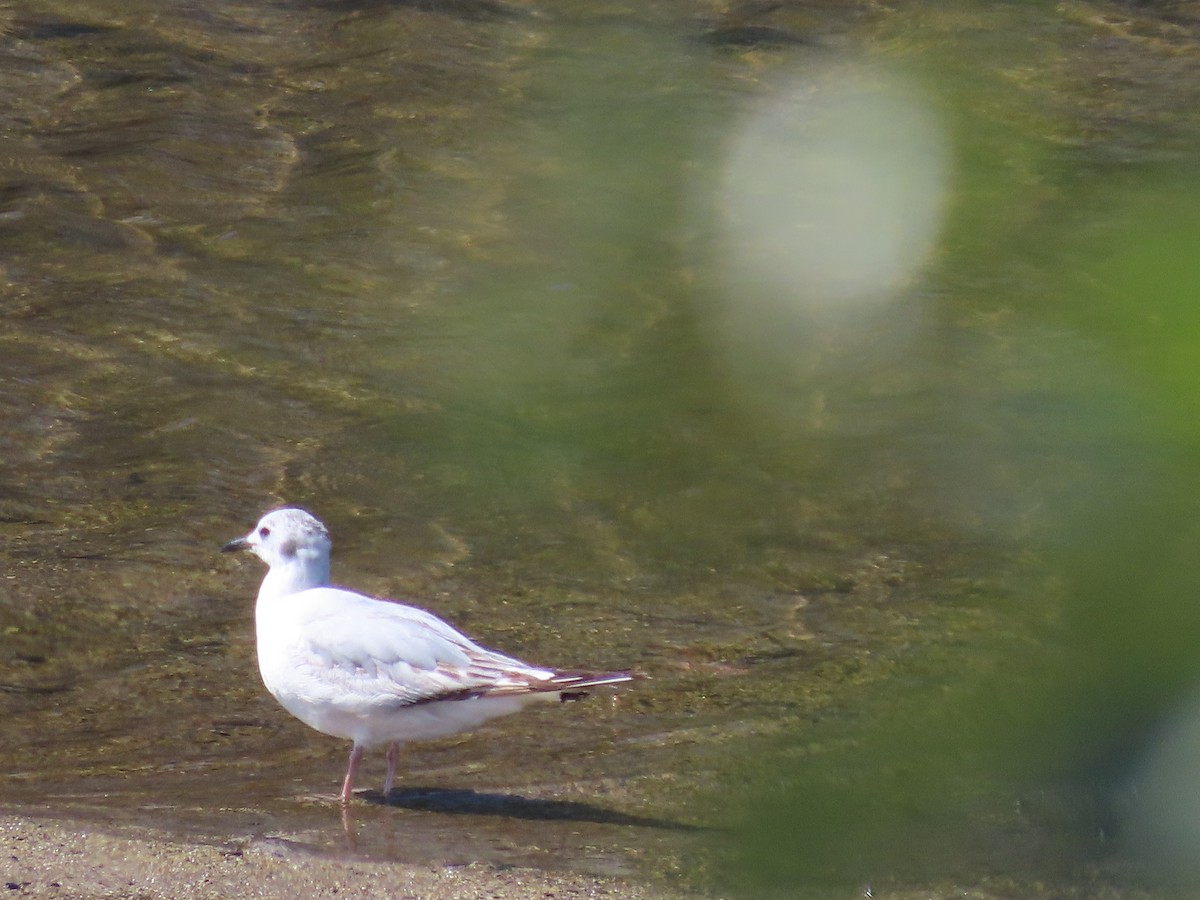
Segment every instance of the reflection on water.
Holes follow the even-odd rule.
[[[638,857],[665,874],[696,840],[682,832],[650,838],[639,823],[719,819],[705,803],[770,760],[779,784],[775,843],[752,837],[762,878],[794,878],[797,840],[864,883],[892,871],[893,855],[846,854],[846,847],[888,844],[912,794],[883,792],[871,843],[836,787],[872,771],[922,769],[909,785],[993,810],[1013,808],[996,771],[1053,769],[1020,754],[999,733],[1048,718],[1055,702],[1101,707],[1097,695],[1056,683],[1044,708],[995,674],[1014,658],[1037,681],[1065,617],[1092,622],[1091,646],[1126,651],[1116,603],[1094,612],[1071,575],[1096,565],[1069,538],[1123,519],[1128,504],[1179,494],[1162,421],[1173,416],[1159,385],[1189,383],[1188,307],[1129,301],[1114,288],[1142,259],[1089,283],[1096,259],[1144,206],[1144,183],[1104,167],[1170,161],[1195,145],[1193,78],[1200,26],[1188,13],[1085,5],[1037,10],[765,4],[708,15],[670,1],[633,12],[496,3],[42,4],[0,11],[1,457],[0,701],[6,802],[110,822],[119,808],[184,834],[310,834],[327,851],[341,840],[336,810],[322,800],[345,749],[287,720],[258,685],[250,634],[256,572],[228,566],[215,549],[275,502],[312,506],[340,538],[336,579],[379,594],[412,596],[501,649],[535,660],[642,669],[651,676],[617,704],[505,722],[478,735],[410,749],[411,784],[606,811],[612,820],[515,830],[503,815],[483,825],[499,862],[525,859],[611,873]],[[925,226],[894,234],[908,256],[886,274],[889,301],[850,322],[745,318],[745,279],[789,257],[790,242],[835,256],[859,220]],[[806,174],[869,184],[844,159],[904,161],[877,182],[910,188],[835,224],[841,192],[796,190],[786,155],[738,155],[738,135],[782,79],[793,86],[783,136],[813,135]],[[1051,874],[1069,880],[1088,857],[1049,816],[997,820],[993,866],[1021,884],[1051,877],[1021,848],[1039,840],[1068,862]],[[860,126],[817,132],[848,84],[894,91],[897,72],[920,98],[912,117],[945,135]],[[389,842],[360,822],[359,852],[389,858],[451,858],[483,851],[456,815],[407,809],[435,839]],[[730,188],[728,161],[788,215],[739,232],[745,193]],[[934,872],[974,870],[976,848],[952,845],[929,864]],[[719,247],[732,232],[751,254],[732,283]],[[1180,647],[1171,655],[1172,688],[1196,671]],[[1172,605],[1152,621],[1169,628],[1191,619]],[[828,818],[805,830],[801,814],[821,800]],[[1154,712],[1155,681],[1130,694]],[[959,822],[953,803],[921,812]],[[993,713],[988,724],[963,719],[970,706]],[[1162,330],[1179,340],[1159,356]],[[1110,74],[1121,91],[1094,90]]]

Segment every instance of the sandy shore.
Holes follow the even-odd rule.
[[[17,816],[1,816],[0,825],[6,851],[0,863],[0,886],[11,897],[98,898],[195,898],[262,897],[314,898],[377,897],[400,898],[555,898],[610,897],[663,900],[679,896],[660,888],[620,880],[523,868],[499,868],[488,865],[416,865],[321,858],[292,852],[284,845],[263,841],[236,848],[189,843],[162,837],[131,837],[108,834],[91,827],[44,822]]]

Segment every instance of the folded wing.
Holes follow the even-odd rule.
[[[415,607],[371,598],[335,588],[315,588],[290,597],[288,602],[302,605],[304,627],[298,637],[299,670],[292,673],[307,702],[330,703],[363,710],[402,707],[487,696],[506,697],[557,692],[566,700],[581,696],[584,688],[627,681],[632,677],[626,673],[563,672],[531,666],[519,660],[481,647],[438,617]]]

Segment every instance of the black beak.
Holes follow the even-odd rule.
[[[251,546],[249,541],[244,537],[240,537],[229,542],[221,548],[221,552],[230,552],[248,550]]]

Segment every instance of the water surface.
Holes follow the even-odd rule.
[[[1164,681],[1121,679],[1141,720],[1153,721],[1195,672],[1178,635],[1196,616],[1163,597],[1185,596],[1188,580],[1144,579],[1196,507],[1186,476],[1192,389],[1190,268],[1164,270],[1153,248],[1187,250],[1200,24],[1183,5],[834,4],[735,8],[667,2],[631,9],[589,4],[278,3],[205,5],[26,3],[2,13],[0,208],[3,276],[0,669],[6,806],[118,828],[151,826],[205,841],[282,840],[305,851],[565,868],[754,882],[737,858],[775,887],[801,877],[785,860],[828,851],[840,882],[936,885],[941,877],[1108,889],[1128,874],[1093,803],[1060,786],[1081,774],[1074,719],[1042,741],[1055,710],[1102,707],[1114,680],[1091,681],[1097,653],[1163,661]],[[256,562],[220,557],[216,548],[279,503],[306,505],[333,529],[335,580],[378,595],[412,597],[498,648],[539,662],[637,669],[648,677],[619,698],[502,721],[477,735],[409,749],[399,808],[357,803],[350,847],[333,798],[347,749],[289,719],[260,688],[252,654]],[[911,795],[895,787],[899,770],[918,794],[948,796],[919,815],[981,832],[905,871],[889,853],[846,849],[898,845]],[[875,170],[843,168],[861,156],[893,166],[862,204],[863,223],[897,219],[901,265],[865,283],[850,195]],[[765,780],[778,842],[717,837],[735,861],[705,866],[703,827],[737,824],[737,797],[760,803]],[[1142,634],[1077,577],[1103,563],[1147,592]],[[834,817],[838,786],[861,777],[880,809]],[[834,260],[848,243],[848,266],[788,275],[804,246]],[[1141,726],[1119,717],[1104,748],[1137,744]],[[1128,569],[1117,565],[1132,530],[1147,537]],[[1053,665],[1075,653],[1081,693]],[[753,226],[751,196],[784,217]],[[1076,618],[1111,623],[1079,644]],[[836,191],[797,190],[798,168]],[[864,844],[858,814],[881,826]],[[372,758],[361,787],[383,778]]]

